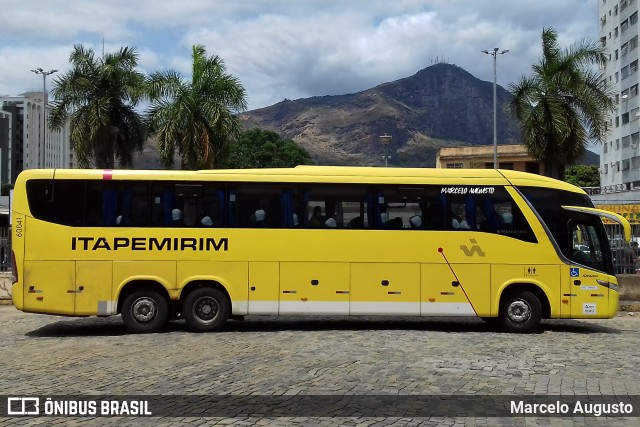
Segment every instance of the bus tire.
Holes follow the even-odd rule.
[[[532,292],[526,291],[519,291],[508,295],[504,300],[500,312],[500,321],[503,330],[507,332],[528,333],[533,331],[539,326],[542,315],[542,306],[538,298]]]
[[[123,303],[121,314],[124,324],[131,332],[138,333],[150,333],[157,332],[165,326],[169,319],[169,312],[167,300],[157,292],[150,290],[137,290],[126,297]]]
[[[230,305],[228,299],[224,293],[217,289],[204,287],[196,289],[189,293],[184,301],[182,312],[186,322],[190,329],[196,332],[207,332],[218,331],[224,326],[230,315]]]

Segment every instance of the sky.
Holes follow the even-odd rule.
[[[203,44],[210,55],[218,55],[224,60],[228,72],[237,77],[245,87],[249,110],[272,105],[282,100],[360,92],[383,83],[407,77],[437,62],[446,62],[461,67],[482,80],[493,81],[493,58],[480,52],[485,49],[508,49],[509,53],[497,56],[497,83],[505,87],[531,72],[531,66],[541,58],[541,29],[551,26],[557,30],[561,46],[566,47],[583,38],[598,39],[598,0],[232,0],[0,0],[0,95],[16,95],[28,91],[42,91],[42,76],[31,72],[36,67],[59,72],[47,78],[47,87],[51,88],[56,76],[69,71],[69,57],[74,44],[82,44],[98,53],[118,51],[122,46],[135,47],[139,55],[139,69],[144,73],[172,69],[190,79],[192,45]]]

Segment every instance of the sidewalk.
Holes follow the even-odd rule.
[[[640,312],[640,301],[620,301],[619,304],[619,311],[632,312]]]

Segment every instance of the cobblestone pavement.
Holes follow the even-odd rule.
[[[568,321],[545,321],[539,333],[524,335],[498,333],[479,319],[463,319],[281,318],[249,317],[243,322],[231,321],[223,332],[206,334],[189,333],[183,321],[172,322],[161,334],[135,335],[127,333],[119,317],[101,318],[69,318],[21,313],[11,306],[0,306],[0,395],[187,395],[486,395],[599,395],[640,396],[640,315],[624,313],[611,320]],[[601,425],[639,425],[640,418],[465,417],[393,418],[362,416],[340,417],[316,417],[312,406],[306,416],[282,417],[196,418],[157,417],[145,418],[0,418],[0,425],[164,425],[272,425],[361,426],[406,425],[481,426],[504,425],[530,426]],[[634,408],[634,415],[639,416],[640,408]]]

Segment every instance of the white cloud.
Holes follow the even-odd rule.
[[[3,6],[0,16],[0,38],[7,42],[0,50],[0,94],[16,94],[38,82],[29,70],[35,67],[68,69],[68,57],[74,43],[84,43],[100,52],[104,39],[106,51],[115,51],[122,45],[136,46],[140,54],[140,67],[145,71],[170,68],[189,75],[191,44],[204,44],[209,54],[218,54],[224,59],[230,72],[239,77],[247,89],[251,109],[265,106],[286,98],[355,92],[392,80],[412,75],[437,59],[455,63],[483,80],[493,80],[492,60],[479,51],[499,47],[511,51],[498,59],[498,82],[504,86],[530,70],[540,55],[540,36],[543,26],[558,29],[560,42],[565,46],[583,37],[597,38],[597,5],[594,0],[493,0],[489,1],[447,0],[371,0],[366,2],[343,0],[258,0],[250,1],[224,0],[113,0],[105,2],[55,0],[24,0]]]

